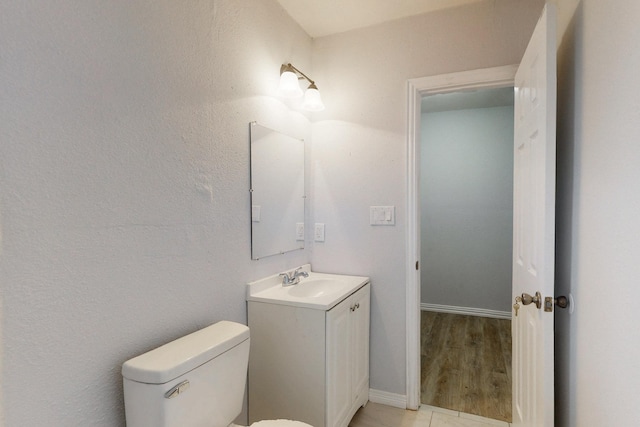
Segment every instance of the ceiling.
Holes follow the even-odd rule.
[[[483,0],[277,0],[293,19],[312,37],[319,37],[373,25],[388,21],[470,3],[478,2]]]

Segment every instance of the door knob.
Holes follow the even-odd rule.
[[[532,303],[536,303],[535,304],[538,309],[541,309],[542,299],[540,292],[536,292],[535,296],[532,296],[526,293],[522,293],[521,300],[523,305],[528,305]]]
[[[569,304],[568,298],[564,296],[560,296],[556,298],[550,297],[545,297],[545,305],[544,309],[546,312],[550,312],[554,310],[553,309],[554,304],[560,308],[567,308]]]

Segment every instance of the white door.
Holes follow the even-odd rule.
[[[556,14],[553,4],[547,4],[533,34],[517,72],[515,80],[514,155],[514,232],[512,293],[515,302],[512,322],[513,344],[513,426],[538,426],[551,427],[554,423],[554,333],[553,312],[544,312],[544,297],[554,297],[555,182],[556,144]],[[539,291],[541,300],[540,309],[535,302],[516,300],[524,293],[535,297]]]

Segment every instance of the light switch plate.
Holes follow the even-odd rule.
[[[323,223],[317,223],[315,224],[314,233],[314,240],[317,242],[324,242],[325,240],[325,224]]]
[[[370,206],[370,225],[395,225],[395,206]]]
[[[296,223],[296,240],[299,241],[303,241],[304,239],[304,223]]]

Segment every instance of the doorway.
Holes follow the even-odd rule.
[[[503,421],[511,422],[511,283],[513,180],[513,87],[503,87],[423,96],[421,103],[420,171],[421,294],[421,403]]]
[[[420,326],[421,304],[420,271],[420,195],[420,144],[421,102],[423,96],[434,94],[458,92],[471,89],[512,87],[517,66],[505,66],[408,80],[407,89],[408,114],[407,133],[407,212],[406,245],[407,260],[406,269],[406,321],[407,341],[406,362],[407,369],[406,384],[406,408],[417,410],[420,405],[420,381],[421,375]]]

